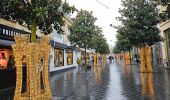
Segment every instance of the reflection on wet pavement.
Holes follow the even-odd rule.
[[[139,66],[135,65],[130,66],[128,65],[124,66],[123,61],[118,60],[113,62],[104,63],[100,64],[102,65],[94,66],[86,71],[84,67],[83,66],[80,70],[76,68],[68,71],[62,72],[56,72],[50,75],[50,83],[53,100],[170,100],[170,71],[166,70],[162,72],[146,73],[140,73],[139,68],[140,70]],[[14,92],[14,87],[13,89],[5,90],[0,90],[0,100],[12,100]]]
[[[120,61],[111,62],[106,65],[106,64],[99,65],[97,66],[93,66],[92,69],[88,70],[87,72],[82,68],[80,71],[75,68],[75,69],[62,73],[51,75],[50,82],[51,82],[51,86],[53,97],[54,100],[66,100],[170,100],[170,72],[154,73],[140,73],[139,70],[139,66],[135,65],[130,66],[128,65],[124,66],[123,62],[119,60]]]
[[[103,64],[97,66],[93,66],[92,68],[85,71],[85,68],[83,66],[79,71],[77,68],[63,72],[59,72],[51,73],[50,78],[50,83],[53,100],[170,100],[170,70],[165,70],[161,72],[157,71],[153,73],[140,73],[139,70],[139,66],[135,65],[130,66],[128,65],[125,66],[121,60],[117,60],[112,62],[102,63]],[[13,100],[14,91],[14,87],[10,89],[4,90],[0,90],[0,100]]]
[[[154,94],[155,96],[154,92],[153,81],[153,74],[151,73],[141,73],[141,77],[142,91],[142,96],[144,97],[149,96],[150,98],[150,100],[155,100]]]

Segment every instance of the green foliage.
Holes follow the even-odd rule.
[[[95,33],[95,26],[94,24],[97,19],[98,18],[95,18],[92,14],[92,12],[89,12],[85,10],[80,10],[77,15],[75,19],[74,18],[73,23],[70,28],[70,33],[71,33],[69,37],[70,40],[72,44],[77,45],[80,47],[85,49],[85,59],[86,59],[87,56],[86,51],[86,49],[91,47],[91,42],[93,38],[93,36]],[[85,61],[85,67],[87,63],[87,61],[86,60]]]
[[[152,45],[156,42],[158,42],[162,40],[162,38],[159,34],[159,30],[157,27],[157,23],[160,22],[160,19],[158,15],[158,9],[155,7],[157,6],[156,4],[146,0],[122,0],[122,4],[123,8],[122,7],[119,11],[121,15],[121,17],[118,17],[117,20],[119,20],[122,24],[122,26],[120,26],[116,27],[118,31],[118,32],[126,37],[130,44],[131,44],[134,46],[141,46]],[[119,43],[117,44],[121,44],[123,43]]]
[[[116,36],[118,40],[117,43],[117,45],[121,46],[121,48],[119,47],[121,50],[122,51],[130,51],[132,49],[133,45],[131,44],[129,39],[125,36],[121,34],[117,34],[117,36]]]
[[[94,25],[94,22],[97,20],[94,16],[93,18],[92,12],[89,12],[85,10],[80,10],[75,19],[73,19],[74,22],[70,28],[71,33],[69,37],[69,38],[72,43],[77,45],[82,48],[92,48],[99,52],[99,53],[104,54],[111,52],[109,51],[109,47],[106,41],[106,40],[102,34],[102,29]]]
[[[106,37],[105,39],[103,34],[102,36],[102,29],[96,26],[95,31],[95,33],[92,38],[93,38],[91,42],[90,40],[91,45],[90,43],[90,48],[93,48],[94,49],[101,54],[106,54],[110,53],[108,43],[107,45]]]
[[[116,43],[115,47],[114,47],[112,52],[115,54],[118,54],[122,52],[118,45],[120,45]]]
[[[119,33],[119,35],[118,33],[116,37],[117,39],[116,44],[113,50],[113,54],[114,52],[115,54],[127,51],[130,51],[131,50],[133,46],[130,42],[128,38],[124,35]]]
[[[102,29],[94,25],[94,22],[97,20],[94,16],[93,18],[92,12],[89,12],[85,10],[81,10],[77,15],[75,19],[73,20],[74,22],[70,28],[71,33],[69,37],[70,41],[74,44],[78,45],[79,47],[86,48],[92,48],[96,50],[97,51],[102,54],[109,53],[109,47],[107,43],[106,44],[106,40],[102,34]]]
[[[35,26],[38,26],[39,29],[45,33],[49,33],[51,32],[53,27],[51,26],[54,26],[54,29],[61,33],[62,32],[62,28],[60,28],[64,25],[64,21],[63,18],[64,14],[68,14],[75,10],[74,6],[72,7],[71,8],[67,2],[63,2],[60,0],[1,0],[1,4],[0,5],[2,8],[0,14],[0,18],[4,18],[10,20],[15,20],[21,24],[25,23],[26,24],[27,24],[30,29],[32,21],[36,21],[34,23]]]
[[[95,27],[94,22],[97,20],[94,16],[93,18],[92,12],[89,12],[85,10],[80,10],[77,15],[71,27],[70,26],[70,31],[71,33],[69,37],[70,40],[72,44],[75,44],[82,48],[90,48],[91,46],[91,42],[93,38],[93,36],[95,33],[95,29],[96,25]]]
[[[95,37],[97,39],[93,40],[96,42],[93,44],[97,46],[95,48],[96,50],[97,51],[101,54],[106,54],[110,53],[109,48],[109,47],[106,40],[103,35],[100,35]]]

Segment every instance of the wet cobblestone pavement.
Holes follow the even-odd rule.
[[[102,65],[96,66],[92,68],[87,70],[87,73],[83,68],[79,70],[76,68],[62,72],[56,72],[50,75],[50,80],[51,90],[53,98],[53,100],[170,100],[170,71],[166,70],[160,72],[148,73],[140,73],[139,70],[139,66],[135,65],[131,66],[125,66],[121,63],[116,62],[114,63],[108,63],[106,66]],[[11,89],[4,90],[0,90],[0,100],[13,100],[14,88],[9,88]]]
[[[52,75],[50,81],[51,81],[51,85],[53,97],[54,100],[170,100],[170,77],[169,72],[165,72],[145,73],[139,73],[139,67],[135,65],[131,66],[123,66],[123,64],[111,63],[106,66],[97,66],[86,72],[84,70],[78,71],[75,69],[72,70],[58,75]]]

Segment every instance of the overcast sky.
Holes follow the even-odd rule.
[[[104,36],[106,37],[107,41],[107,42],[109,45],[110,46],[114,46],[114,42],[116,41],[116,36],[115,38],[116,34],[117,34],[115,29],[110,27],[110,24],[117,25],[120,23],[116,20],[115,21],[115,17],[119,16],[118,10],[121,6],[120,5],[121,0],[66,0],[68,1],[70,5],[76,5],[74,6],[78,9],[88,10],[89,11],[93,11],[93,15],[98,19],[95,24],[100,27],[102,28]]]

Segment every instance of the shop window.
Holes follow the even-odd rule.
[[[54,57],[54,65],[55,67],[59,67],[64,66],[64,50],[59,48],[57,49],[55,49],[54,54],[55,54]]]
[[[10,67],[14,67],[14,57],[12,55],[12,50],[10,49],[0,49],[0,67],[1,69]]]
[[[67,50],[67,64],[69,65],[73,64],[73,51],[69,50],[68,52]]]

